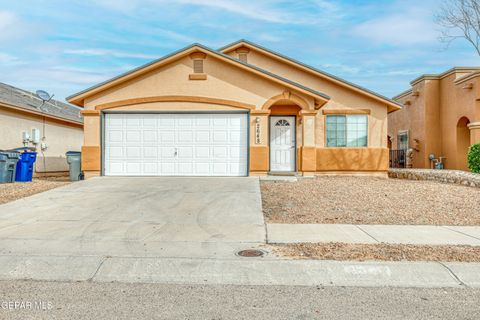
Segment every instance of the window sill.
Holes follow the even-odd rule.
[[[326,146],[323,148],[336,149],[364,149],[371,148],[368,146]]]
[[[189,80],[206,80],[207,78],[207,74],[203,73],[195,73],[193,74],[189,74]]]

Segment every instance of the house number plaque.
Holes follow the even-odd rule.
[[[255,139],[256,144],[260,144],[261,142],[261,140],[260,135],[261,137],[260,123],[256,123],[255,126],[255,137],[256,141]]]

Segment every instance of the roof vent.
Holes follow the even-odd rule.
[[[194,73],[203,73],[203,60],[198,59],[194,59],[196,60],[193,60],[193,65]]]
[[[247,63],[247,54],[245,53],[239,53],[239,55],[238,56],[240,61],[244,63]]]

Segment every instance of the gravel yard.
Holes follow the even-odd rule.
[[[69,184],[70,182],[68,177],[47,177],[43,178],[34,178],[32,182],[24,183],[17,182],[15,183],[10,183],[0,184],[0,204],[2,204],[39,193],[55,188],[63,186]]]
[[[271,246],[273,253],[279,256],[293,257],[300,259],[342,260],[365,261],[377,260],[384,261],[443,261],[447,262],[451,261],[464,262],[480,262],[480,247],[466,246],[431,246],[421,245],[365,244],[330,243],[320,244],[303,243],[301,244],[277,245]]]
[[[444,184],[431,181],[417,181],[394,179],[387,179],[368,177],[331,177],[325,176],[312,179],[304,179],[297,182],[261,182],[262,199],[264,215],[267,223],[312,223],[327,224],[331,223],[354,224],[399,224],[422,225],[480,225],[480,189],[456,185]]]

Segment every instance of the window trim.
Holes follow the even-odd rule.
[[[370,115],[368,114],[359,113],[355,114],[355,113],[350,114],[340,113],[336,114],[330,113],[325,115],[324,120],[324,147],[327,148],[347,148],[351,149],[360,148],[369,148],[370,144],[370,133],[369,129]],[[367,119],[366,126],[367,140],[365,146],[347,146],[347,131],[348,131],[346,123],[347,119],[347,117],[352,116],[359,116],[357,115],[362,115],[366,116],[366,121]],[[341,116],[345,117],[345,146],[328,146],[327,135],[327,118],[330,116]]]

